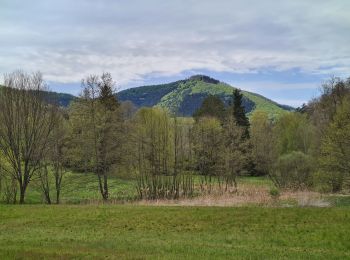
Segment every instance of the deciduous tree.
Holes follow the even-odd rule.
[[[5,87],[0,90],[0,149],[1,155],[8,164],[7,171],[18,183],[20,194],[20,203],[24,203],[25,195],[28,186],[34,174],[39,170],[41,161],[47,149],[47,144],[55,122],[56,114],[56,107],[47,103],[47,97],[44,91],[47,87],[40,73],[27,74],[19,71],[4,75],[4,83]]]

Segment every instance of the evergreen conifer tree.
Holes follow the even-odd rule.
[[[245,112],[244,105],[243,107],[242,100],[243,96],[240,90],[236,88],[233,92],[232,99],[232,113],[237,125],[243,127],[244,129],[242,136],[243,139],[249,139],[250,135],[249,134],[249,130],[250,124]]]

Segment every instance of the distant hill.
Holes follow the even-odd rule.
[[[145,86],[124,90],[118,93],[118,97],[120,101],[132,101],[137,107],[148,106],[146,107],[158,106],[166,108],[175,113],[181,116],[191,116],[200,106],[205,98],[209,95],[215,95],[221,98],[226,105],[229,104],[234,87],[204,75],[196,75],[187,79],[165,84]],[[250,113],[256,110],[262,110],[267,112],[270,117],[276,117],[285,112],[293,109],[292,107],[281,105],[258,94],[246,91],[242,91],[243,95],[243,103],[246,113]]]
[[[136,107],[147,107],[158,106],[166,108],[180,116],[192,116],[195,111],[200,107],[204,99],[209,95],[215,95],[221,98],[226,105],[229,104],[234,87],[204,75],[196,75],[187,79],[165,84],[142,86],[121,91],[117,94],[120,101],[132,101]],[[255,110],[262,110],[267,112],[272,119],[287,111],[294,110],[289,106],[279,104],[258,94],[246,91],[242,91],[243,95],[243,104],[248,115]],[[57,102],[61,106],[66,107],[74,100],[78,98],[67,93],[48,92],[48,99]]]
[[[68,107],[71,102],[77,99],[78,98],[70,94],[63,93],[51,92],[47,92],[47,97],[49,101],[57,102],[58,105],[64,107]]]
[[[73,95],[65,93],[61,93],[49,91],[45,91],[47,100],[49,102],[53,102],[63,107],[68,107],[71,102],[78,98]],[[0,89],[5,86],[0,85]]]

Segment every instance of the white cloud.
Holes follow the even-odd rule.
[[[347,76],[350,69],[350,17],[348,13],[350,9],[350,1],[336,1],[232,1],[186,0],[172,1],[153,0],[147,1],[67,1],[20,1],[6,0],[0,12],[0,39],[0,73],[8,72],[19,68],[30,71],[39,70],[43,72],[47,80],[66,83],[79,81],[83,76],[109,70],[121,85],[134,81],[141,81],[143,77],[152,73],[167,75],[174,75],[186,70],[197,70],[202,69],[220,72],[235,72],[235,73],[260,71],[269,68],[279,71],[297,68],[307,73]]]

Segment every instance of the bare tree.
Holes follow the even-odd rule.
[[[60,202],[60,196],[62,184],[63,177],[66,172],[66,166],[65,168],[66,160],[67,139],[67,135],[66,120],[61,115],[58,119],[56,126],[52,133],[52,140],[51,145],[50,160],[53,167],[53,173],[55,181],[56,197],[56,203],[59,204]]]
[[[47,204],[51,204],[50,187],[50,176],[48,166],[45,162],[39,169],[38,172],[38,176],[40,180],[41,187],[44,198]]]
[[[50,186],[51,186],[50,180],[54,180],[54,186],[56,193],[56,204],[60,204],[60,196],[62,184],[63,177],[66,172],[66,165],[68,140],[67,123],[63,116],[62,112],[56,111],[58,112],[55,123],[55,127],[53,129],[49,138],[48,146],[48,150],[46,154],[45,158],[43,158],[42,166],[38,172],[38,176],[40,180],[42,191],[45,199],[48,204],[51,204]]]
[[[4,75],[4,83],[5,87],[0,90],[0,120],[2,123],[0,127],[0,151],[7,164],[10,166],[6,168],[6,173],[12,176],[18,183],[20,194],[20,203],[24,203],[25,195],[26,190],[33,176],[40,167],[40,162],[46,150],[49,136],[54,126],[55,119],[55,108],[47,103],[46,93],[44,92],[47,88],[42,78],[41,72],[29,74],[19,71]]]

